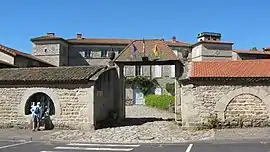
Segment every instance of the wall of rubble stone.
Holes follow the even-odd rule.
[[[28,127],[31,117],[30,115],[25,115],[25,106],[28,100],[33,94],[38,93],[44,93],[49,96],[52,100],[54,104],[55,110],[55,114],[51,118],[53,123],[55,127],[74,129],[79,129],[88,130],[93,128],[93,102],[93,85],[77,84],[59,84],[57,85],[27,86],[28,85],[22,86],[10,85],[12,86],[2,85],[0,87],[0,127]]]
[[[263,126],[268,125],[269,121],[270,99],[270,86],[266,85],[255,85],[249,86],[224,84],[204,83],[196,84],[183,84],[178,90],[181,94],[181,108],[182,122],[183,126],[187,127],[191,127],[201,125],[207,122],[210,116],[215,116],[222,122],[230,122],[242,120],[244,127],[252,126],[254,127],[259,126]]]

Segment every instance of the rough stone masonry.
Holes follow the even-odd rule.
[[[200,83],[187,84],[183,84],[181,88],[182,96],[182,103],[181,107],[183,126],[189,127],[201,125],[203,123],[207,123],[207,120],[211,114],[214,115],[216,114],[218,118],[222,121],[228,121],[230,122],[235,120],[242,119],[245,127],[251,126],[255,127],[268,125],[269,121],[270,97],[270,88],[268,85],[256,84],[249,85],[229,84],[223,84],[219,83],[213,84],[213,82],[207,83],[200,81]]]

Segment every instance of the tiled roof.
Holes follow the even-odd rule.
[[[30,54],[24,53],[19,51],[5,46],[0,44],[0,51],[1,51],[5,52],[14,56],[16,56],[16,55],[25,57],[39,62],[52,66],[55,66],[53,65],[52,64],[38,58]]]
[[[49,36],[45,35],[47,36],[42,36],[29,39],[33,42],[36,41],[52,40],[58,40],[67,41],[61,37],[55,36]]]
[[[67,41],[72,44],[104,44],[107,45],[105,44],[109,45],[111,44],[118,45],[127,45],[133,41],[129,39],[103,39],[87,38],[83,38],[81,39],[68,39]]]
[[[266,55],[270,55],[270,52],[266,51],[256,51],[242,50],[233,50],[233,52],[241,54],[260,54],[264,55],[265,54]]]
[[[202,61],[194,62],[192,63],[191,74],[190,78],[263,78],[261,77],[267,78],[265,77],[270,78],[270,60],[264,59],[266,60],[248,60],[228,61]]]
[[[182,46],[186,47],[184,46],[189,47],[193,45],[188,43],[176,41],[176,42],[169,41],[165,41],[168,46]]]
[[[91,44],[96,45],[94,44],[111,45],[127,45],[134,41],[133,39],[128,39],[110,38],[81,38],[65,39],[61,37],[55,36],[51,36],[45,35],[47,36],[42,36],[34,38],[31,39],[32,42],[36,41],[51,40],[62,40],[71,44]],[[164,41],[170,46],[186,46],[188,47],[192,45],[192,44],[176,41],[177,42],[168,41]]]
[[[32,81],[37,82],[35,81],[42,82],[52,82],[67,81],[71,81],[88,80],[94,75],[98,72],[106,67],[107,66],[76,66],[72,67],[45,67],[25,68],[20,68],[4,69],[0,69],[0,82],[30,82]]]
[[[235,44],[232,42],[218,41],[213,41],[208,40],[204,41],[200,41],[192,45],[192,47],[194,47],[200,44],[226,44],[231,45]]]
[[[175,60],[179,60],[177,56],[176,56],[168,45],[163,41],[154,39],[155,40],[145,40],[145,56],[147,56],[150,61],[154,60],[161,61]],[[114,61],[119,62],[124,62],[129,61],[140,62],[142,61],[143,51],[143,40],[136,40],[131,43],[118,55]],[[153,50],[156,44],[159,54],[159,55],[157,58],[154,54]],[[133,48],[133,44],[137,49],[136,53],[136,57],[132,56]]]

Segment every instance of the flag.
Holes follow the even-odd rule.
[[[134,44],[132,44],[133,48],[132,53],[132,57],[136,57],[136,53],[137,49]]]
[[[158,49],[156,44],[153,49],[154,54],[155,56],[159,56],[159,54]]]
[[[143,52],[145,55],[145,40],[143,38]]]

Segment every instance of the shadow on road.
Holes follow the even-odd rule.
[[[166,119],[160,118],[150,117],[146,117],[148,118],[126,118],[122,120],[117,121],[113,120],[108,120],[100,122],[97,124],[96,129],[110,128],[115,127],[131,126],[138,125],[142,125],[149,122],[162,121],[174,121],[174,119],[170,118]]]

